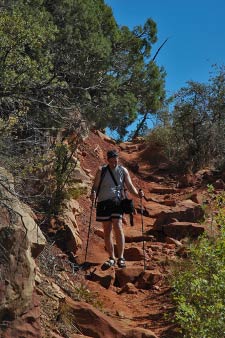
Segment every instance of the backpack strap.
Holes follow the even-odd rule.
[[[123,172],[124,177],[123,178],[123,188],[122,188],[124,195],[125,198],[127,198],[127,194],[126,192],[127,190],[124,186],[125,181],[125,177],[124,168],[121,166],[119,166],[120,168]],[[118,186],[118,184],[114,176],[114,175],[111,170],[109,166],[108,165],[108,170],[113,180],[116,187]]]
[[[108,165],[104,166],[102,166],[101,173],[100,181],[96,192],[96,201],[98,196],[98,195],[100,191],[101,185],[107,171],[108,167]]]
[[[109,166],[108,165],[108,170],[114,182],[115,186],[118,186],[118,184]]]

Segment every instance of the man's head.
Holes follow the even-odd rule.
[[[118,156],[118,154],[116,150],[109,150],[107,153],[107,159],[109,160],[111,158],[117,158]]]
[[[118,154],[116,150],[111,150],[107,152],[107,158],[109,165],[112,169],[116,167],[118,163]]]

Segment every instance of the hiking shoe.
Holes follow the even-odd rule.
[[[111,257],[105,262],[104,263],[102,266],[102,269],[105,270],[115,265],[115,263],[116,263],[114,258]]]
[[[126,267],[125,259],[123,258],[119,258],[117,262],[117,264],[119,268],[123,268]]]

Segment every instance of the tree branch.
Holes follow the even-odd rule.
[[[158,49],[153,58],[152,57],[152,61],[156,61],[155,60],[159,52],[166,43],[167,42],[169,38],[167,38],[161,45]]]

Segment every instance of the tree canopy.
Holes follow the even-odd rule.
[[[73,161],[73,156],[87,126],[102,129],[107,127],[118,132],[121,138],[126,134],[126,129],[135,119],[138,113],[144,114],[155,113],[163,104],[165,94],[164,87],[164,70],[158,67],[152,57],[152,47],[157,41],[157,25],[150,17],[143,26],[138,26],[131,30],[127,27],[118,25],[109,6],[102,0],[1,0],[0,5],[0,44],[0,143],[1,163],[16,176],[16,189],[27,197],[32,195],[32,202],[37,197],[45,210],[56,213],[65,194],[65,188],[70,182],[71,173],[76,165]],[[77,137],[73,147],[64,145],[64,138],[67,132],[73,132]],[[51,174],[51,179],[46,183],[44,173],[47,167]]]
[[[153,137],[162,143],[162,147],[168,156],[185,170],[189,169],[193,171],[209,166],[218,169],[224,168],[225,162],[225,139],[224,134],[225,122],[225,107],[224,103],[225,97],[225,75],[224,66],[215,66],[207,83],[200,83],[192,81],[187,82],[187,86],[183,87],[174,95],[173,102],[173,110],[167,114],[164,111],[163,120],[163,124],[151,133],[149,138],[152,142]]]
[[[121,136],[125,135],[127,126],[134,121],[138,113],[154,112],[162,105],[164,96],[164,73],[151,58],[152,45],[157,41],[157,31],[156,24],[152,19],[148,19],[144,25],[135,27],[132,31],[127,27],[119,27],[114,18],[111,8],[106,5],[103,0],[37,0],[33,1],[25,0],[2,1],[0,24],[0,36],[2,43],[0,58],[0,66],[2,71],[0,77],[1,90],[0,94],[1,116],[8,116],[13,112],[26,111],[28,120],[42,126],[58,125],[62,126],[64,122],[71,118],[71,111],[78,109],[86,120],[98,129],[108,127],[119,132]]]

